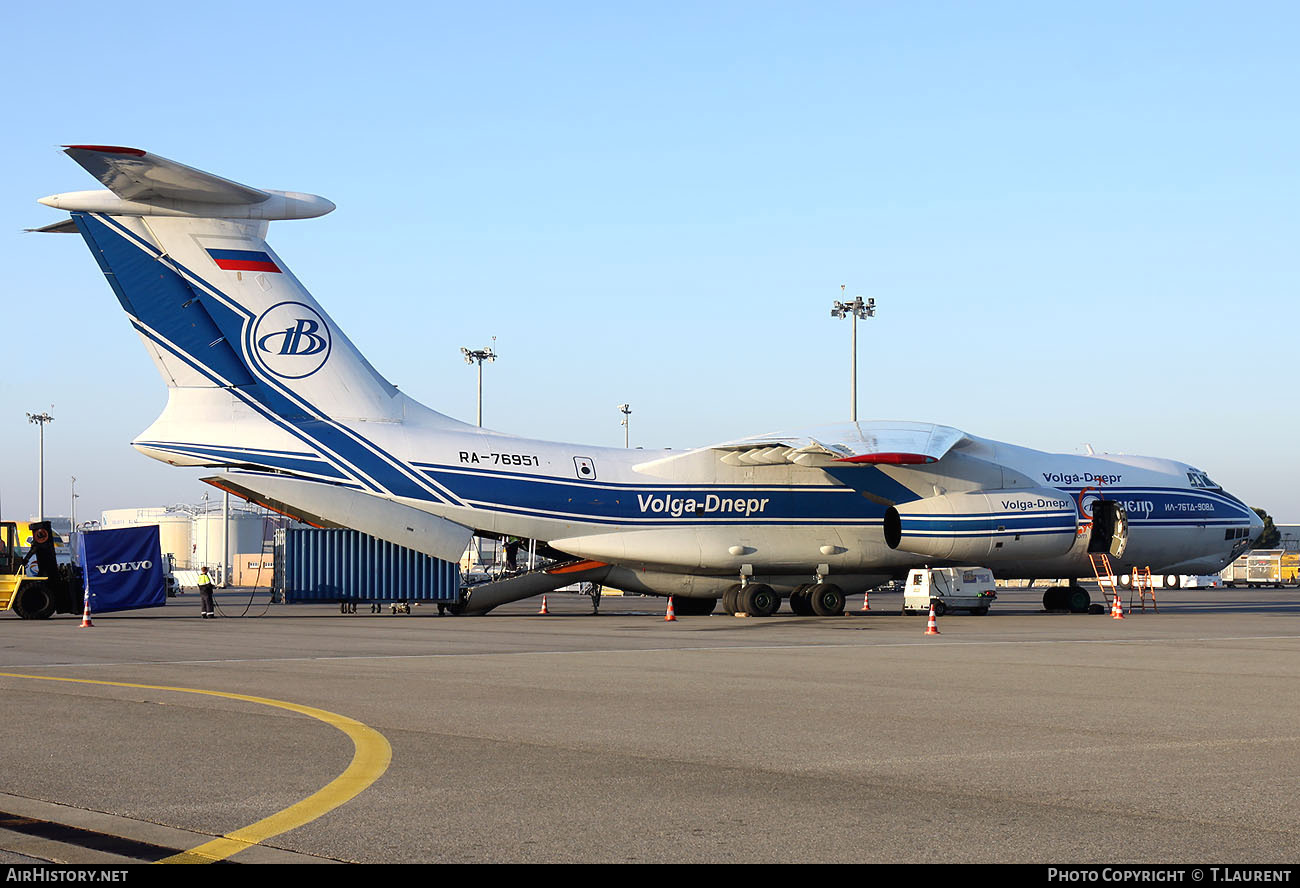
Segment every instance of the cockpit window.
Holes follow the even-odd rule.
[[[1194,469],[1189,469],[1187,474],[1191,487],[1203,489],[1220,489],[1220,486],[1212,481],[1204,472]]]

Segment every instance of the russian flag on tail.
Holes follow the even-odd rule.
[[[265,272],[280,273],[281,271],[269,255],[262,251],[235,250],[231,249],[207,249],[208,254],[219,267],[224,270]]]

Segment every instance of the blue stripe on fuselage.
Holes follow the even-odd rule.
[[[1254,513],[1238,499],[1222,491],[1184,488],[1166,488],[1151,486],[1135,486],[1130,488],[1108,488],[1100,491],[1090,488],[1103,499],[1116,502],[1124,508],[1130,522],[1148,525],[1181,525],[1191,523],[1202,523],[1221,526],[1247,524],[1253,519]],[[1063,487],[1059,489],[1076,498],[1086,487]]]
[[[479,473],[424,464],[420,467],[459,498],[484,508],[506,510],[516,513],[594,522],[676,524],[746,523],[779,521],[789,523],[879,523],[886,507],[862,497],[849,488],[823,485],[810,486],[680,485],[625,483],[602,483],[503,473]]]
[[[209,460],[215,465],[246,464],[303,475],[315,475],[341,480],[349,480],[338,469],[314,454],[292,453],[236,447],[226,447],[204,444],[136,440],[135,445]]]

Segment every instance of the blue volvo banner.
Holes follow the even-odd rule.
[[[152,525],[82,532],[79,536],[78,550],[91,612],[96,613],[161,606],[166,603],[165,579],[160,548],[159,526]]]

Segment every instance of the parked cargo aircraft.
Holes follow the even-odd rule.
[[[108,189],[59,194],[40,201],[72,216],[41,231],[79,231],[170,389],[167,407],[133,446],[170,464],[231,469],[207,482],[319,525],[351,527],[441,558],[458,560],[474,532],[542,540],[555,550],[595,562],[584,566],[615,588],[678,596],[678,612],[709,611],[720,596],[730,608],[765,616],[788,598],[795,613],[842,613],[845,598],[924,565],[981,564],[1005,578],[1091,577],[1090,551],[1169,574],[1216,571],[1240,554],[1262,528],[1256,514],[1193,466],[1155,457],[1053,454],[990,440],[946,426],[920,422],[866,421],[762,435],[666,454],[539,441],[481,429],[426,408],[383,379],[264,240],[270,221],[317,217],[335,209],[330,201],[313,195],[248,187],[133,148],[80,145],[64,150]],[[471,611],[537,591],[522,588],[469,601]],[[1044,601],[1087,606],[1087,596],[1059,586]]]

